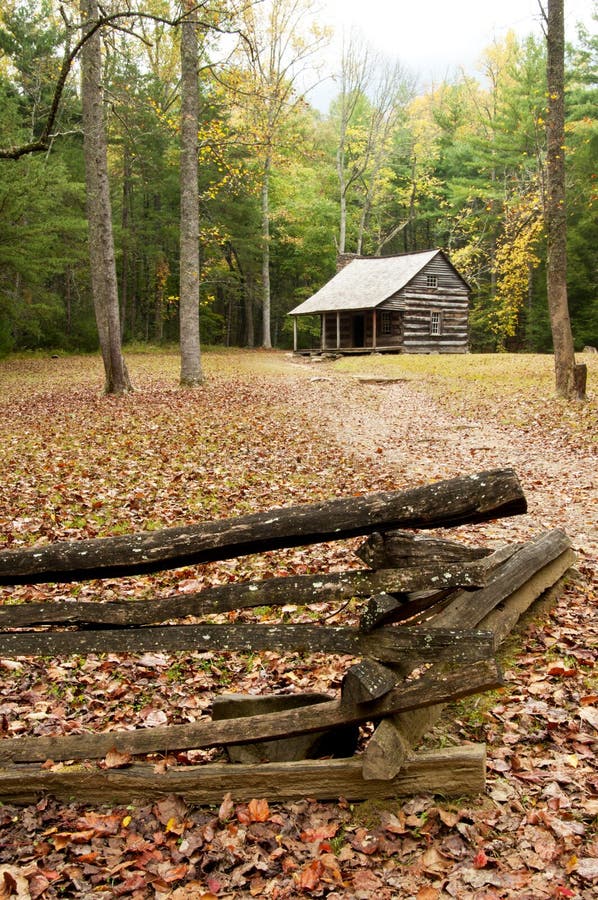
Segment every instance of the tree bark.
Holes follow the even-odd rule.
[[[471,547],[457,542],[420,536],[400,531],[390,531],[383,534],[373,533],[356,552],[357,556],[373,569],[413,567],[418,565],[466,563],[489,556],[492,551],[486,548]]]
[[[103,106],[101,44],[100,31],[96,31],[81,48],[81,83],[84,150],[92,295],[105,373],[105,392],[117,394],[131,391],[131,385],[122,352],[120,320],[108,174],[107,146]],[[88,29],[99,16],[97,0],[79,0],[83,29]]]
[[[120,315],[121,341],[124,336],[127,316],[130,260],[131,235],[130,230],[130,217],[132,209],[132,169],[131,156],[129,144],[125,140],[123,148],[123,174],[122,197],[122,214],[121,221],[122,237],[121,292]]]
[[[253,284],[248,278],[245,283],[243,293],[244,315],[244,341],[247,348],[255,348],[255,336]]]
[[[565,165],[565,102],[564,61],[565,45],[564,22],[564,0],[547,0],[547,84],[548,102],[547,125],[547,155],[545,217],[547,236],[547,292],[554,351],[556,392],[559,396],[569,399],[585,399],[585,380],[581,372],[576,375],[576,368],[567,294],[567,239]]]
[[[199,316],[199,284],[200,270],[199,245],[198,147],[199,92],[197,27],[193,18],[194,0],[185,0],[186,16],[181,23],[181,140],[180,173],[180,344],[181,361],[180,384],[186,387],[195,387],[203,382],[201,362]]]
[[[402,608],[403,604],[398,598],[386,592],[382,592],[372,596],[369,600],[365,610],[361,615],[359,624],[360,630],[364,633],[369,633],[383,624],[393,620],[393,618],[398,612]]]
[[[386,718],[381,721],[366,748],[363,758],[363,767],[362,772],[365,780],[389,780],[394,778],[404,766],[406,762],[412,755],[412,749],[399,727],[395,723],[392,718]]]
[[[342,702],[349,703],[363,703],[378,699],[396,687],[398,679],[397,674],[374,659],[366,658],[351,666],[344,675],[341,691]]]

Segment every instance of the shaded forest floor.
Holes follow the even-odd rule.
[[[178,391],[176,354],[135,354],[128,361],[137,391],[121,400],[100,396],[101,371],[96,358],[15,358],[0,362],[0,454],[4,464],[0,492],[0,546],[6,547],[176,525],[382,489],[397,489],[495,467],[514,466],[530,504],[526,516],[457,529],[465,541],[495,547],[558,526],[568,531],[579,558],[576,568],[554,604],[534,611],[502,654],[507,686],[498,692],[453,706],[428,740],[432,743],[488,742],[488,784],[485,796],[452,800],[422,797],[380,805],[314,802],[240,804],[225,794],[220,808],[190,807],[174,796],[156,804],[93,808],[46,798],[29,808],[0,807],[0,897],[241,897],[417,898],[583,898],[594,897],[598,880],[598,725],[596,664],[598,534],[596,358],[588,356],[590,402],[570,407],[552,398],[552,360],[539,356],[370,357],[315,364],[274,353],[206,353],[206,386],[195,392]],[[327,657],[167,654],[7,660],[0,656],[0,729],[3,738],[193,721],[207,711],[216,692],[229,691],[337,690],[347,661]],[[229,581],[340,569],[352,563],[352,542],[272,553],[120,581],[0,589],[1,602],[67,598],[159,597]],[[197,751],[155,758],[157,766],[186,765],[215,755]],[[320,604],[315,612],[323,619],[338,609]]]

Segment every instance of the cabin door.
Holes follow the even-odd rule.
[[[353,317],[353,347],[365,347],[365,314],[355,314]]]

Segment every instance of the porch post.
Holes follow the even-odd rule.
[[[337,349],[340,349],[340,313],[341,312],[337,311],[336,318],[336,345]]]
[[[297,318],[295,315],[293,318],[293,344],[294,352],[297,352],[298,337],[297,330]]]
[[[326,338],[325,331],[326,327],[326,323],[325,314],[321,313],[321,350],[325,349]]]
[[[377,318],[376,309],[373,310],[372,331],[372,348],[376,350],[377,338],[376,330],[377,322]]]

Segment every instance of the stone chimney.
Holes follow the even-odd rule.
[[[355,253],[338,253],[337,256],[336,267],[336,271],[339,272],[355,259],[361,258],[359,254]]]

